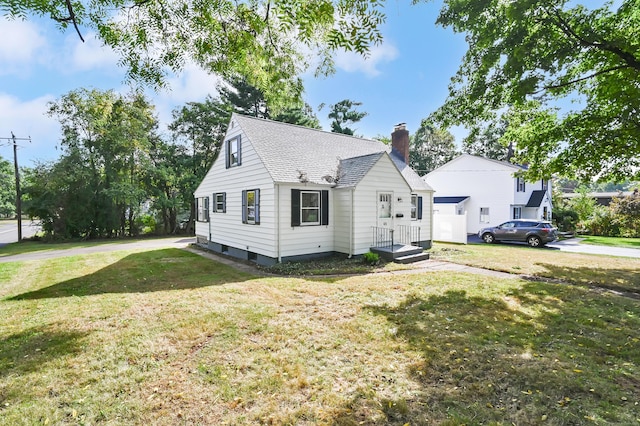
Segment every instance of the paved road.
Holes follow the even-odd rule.
[[[54,258],[93,253],[118,251],[121,250],[131,250],[141,248],[184,248],[195,241],[195,237],[186,237],[177,237],[142,240],[138,240],[134,242],[120,242],[116,241],[103,244],[100,244],[89,247],[80,247],[60,250],[32,252],[0,257],[0,263],[8,262]]]
[[[13,243],[18,241],[17,220],[4,221],[0,221],[0,247],[9,243]],[[40,226],[29,220],[22,220],[22,237],[27,239],[31,237],[40,230]]]
[[[571,238],[569,239],[555,242],[547,244],[542,250],[556,250],[579,253],[606,255],[624,257],[640,258],[640,249],[602,246],[586,244],[581,244],[582,239],[578,238]],[[484,242],[476,235],[468,235],[468,244],[484,244]]]

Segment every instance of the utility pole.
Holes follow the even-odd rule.
[[[22,242],[22,220],[21,197],[20,180],[18,163],[17,154],[17,140],[27,140],[31,143],[31,138],[17,138],[12,131],[11,133],[11,138],[5,137],[0,138],[10,141],[13,145],[14,163],[15,180],[16,190],[16,202],[17,222],[18,242]]]

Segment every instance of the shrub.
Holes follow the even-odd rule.
[[[363,259],[364,263],[374,266],[378,264],[380,260],[378,253],[368,252],[363,255]]]

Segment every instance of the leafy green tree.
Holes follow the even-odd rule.
[[[454,136],[447,130],[435,127],[435,125],[427,120],[422,120],[421,125],[412,136],[410,141],[409,160],[409,165],[420,174],[426,174],[454,158],[458,153],[456,149]]]
[[[271,118],[275,121],[298,125],[310,128],[321,129],[320,123],[311,106],[306,103],[303,103],[285,108]]]
[[[57,101],[50,104],[49,114],[59,119],[62,128],[63,136],[61,141],[62,155],[58,162],[39,166],[25,192],[29,200],[29,215],[42,218],[45,231],[60,237],[78,237],[91,238],[138,234],[138,220],[144,203],[148,198],[143,179],[144,173],[151,167],[149,155],[151,140],[156,138],[157,124],[153,108],[141,94],[133,93],[125,97],[110,91],[105,92],[81,89],[66,94]]]
[[[578,196],[570,200],[569,205],[570,209],[574,211],[578,216],[578,224],[588,229],[589,223],[593,218],[598,208],[596,200],[589,195],[589,190],[584,186],[577,188]]]
[[[506,131],[507,122],[501,121],[499,124],[490,123],[482,129],[478,128],[474,128],[469,135],[466,136],[462,143],[462,151],[469,154],[502,161],[509,161],[513,155],[512,146],[507,146],[502,142],[502,137]]]
[[[0,216],[5,217],[13,217],[16,213],[16,207],[15,203],[16,199],[15,182],[14,171],[12,163],[0,157]]]
[[[640,237],[640,191],[636,188],[629,196],[613,198],[611,204],[609,206],[616,218],[616,221],[620,226],[623,236],[628,237]]]
[[[180,108],[173,111],[173,120],[169,128],[177,145],[171,147],[159,145],[156,158],[167,167],[167,173],[175,175],[173,189],[165,188],[162,199],[168,199],[177,191],[180,195],[182,208],[188,208],[190,213],[189,226],[193,228],[195,217],[195,201],[193,197],[193,193],[219,154],[221,146],[234,105],[229,103],[229,99],[238,99],[234,91],[234,97],[228,97],[226,102],[207,96],[204,102],[191,102]],[[242,103],[240,107],[244,108],[246,104]],[[240,87],[249,87],[244,84]],[[163,212],[163,217],[168,213]]]
[[[95,31],[101,41],[118,52],[130,78],[157,86],[164,85],[168,71],[180,71],[188,62],[194,62],[210,72],[227,78],[242,75],[253,85],[263,91],[271,104],[279,109],[286,104],[285,100],[299,97],[302,87],[299,75],[309,67],[308,57],[310,53],[319,58],[320,67],[316,72],[327,73],[333,70],[333,52],[339,48],[366,54],[372,45],[379,44],[382,39],[380,28],[385,20],[382,0],[257,0],[249,2],[238,2],[231,0],[174,1],[96,0],[91,2],[34,0],[0,0],[0,11],[7,16],[23,18],[30,15],[49,17],[56,21],[63,30],[72,25],[82,39],[81,26]]]
[[[516,161],[530,164],[529,177],[543,177],[556,173],[586,180],[596,177],[617,180],[640,176],[640,125],[637,117],[640,110],[640,33],[640,14],[638,0],[623,0],[590,7],[566,0],[473,1],[469,0],[445,0],[437,23],[464,34],[469,45],[461,65],[450,86],[449,98],[433,117],[445,125],[463,125],[473,130],[506,116],[510,124],[504,138],[515,143]]]
[[[361,106],[362,102],[357,102],[347,99],[346,99],[329,106],[330,112],[329,110],[328,118],[332,119],[331,126],[331,131],[335,133],[340,133],[350,135],[354,135],[355,130],[350,127],[368,115],[368,113],[357,111],[357,107]]]
[[[219,105],[223,110],[231,108],[234,112],[259,118],[264,118],[269,119],[271,115],[270,109],[265,98],[263,91],[248,83],[246,79],[242,78],[233,78],[227,80],[218,86],[218,90],[221,104]]]

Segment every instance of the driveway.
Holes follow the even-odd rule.
[[[581,244],[582,239],[578,238],[571,238],[565,240],[557,241],[548,244],[540,249],[553,250],[558,250],[566,252],[604,255],[624,257],[640,258],[640,249],[627,248],[604,246],[585,244]],[[477,235],[473,234],[468,236],[468,244],[485,244]],[[520,245],[519,243],[514,243],[512,244]],[[508,245],[513,243],[504,243]],[[525,245],[527,243],[522,243],[521,245]]]

